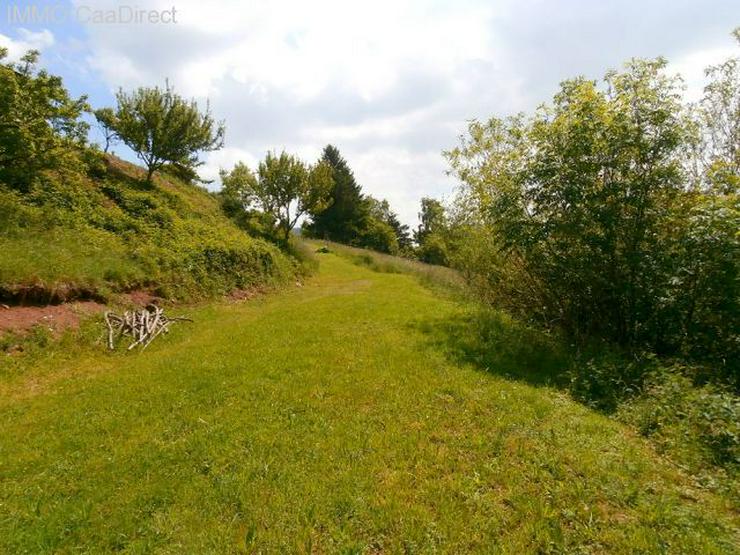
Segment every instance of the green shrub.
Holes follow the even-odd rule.
[[[617,414],[621,420],[634,426],[644,435],[654,440],[661,449],[668,452],[695,470],[707,465],[717,465],[736,470],[740,464],[740,399],[729,391],[711,384],[695,386],[687,368],[675,366],[658,369],[650,373],[641,394],[620,407]]]
[[[650,355],[629,355],[606,344],[590,344],[588,348],[573,354],[567,372],[569,390],[572,396],[587,405],[608,412],[613,412],[623,402],[639,393],[647,375],[659,365],[658,359]]]

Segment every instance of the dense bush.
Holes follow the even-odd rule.
[[[735,472],[740,464],[740,399],[732,393],[712,385],[695,386],[686,369],[675,367],[655,370],[648,376],[642,395],[621,406],[617,414],[620,419],[635,426],[641,433],[653,439],[662,449],[670,452],[695,470],[710,464],[723,466]]]
[[[580,342],[600,338],[631,351],[649,350],[660,354],[712,361],[723,376],[732,378],[740,364],[739,349],[740,248],[738,195],[725,184],[722,190],[703,188],[691,179],[686,157],[696,141],[697,123],[681,103],[679,81],[664,74],[665,62],[632,60],[622,72],[608,72],[603,89],[590,80],[576,79],[564,82],[551,107],[544,107],[530,118],[522,116],[472,123],[461,146],[447,153],[453,169],[464,184],[452,220],[458,227],[455,259],[484,296],[523,318],[561,329]]]

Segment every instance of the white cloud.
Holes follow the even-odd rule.
[[[704,70],[711,65],[718,65],[733,56],[738,56],[738,48],[722,47],[714,47],[691,52],[678,58],[674,61],[670,63],[669,69],[674,72],[683,76],[684,82],[686,88],[684,97],[691,102],[695,102],[701,98],[706,81],[704,74]]]
[[[35,32],[24,28],[19,28],[17,31],[18,38],[14,39],[0,33],[0,46],[8,49],[8,59],[16,61],[29,50],[37,50],[42,51],[52,46],[55,41],[53,33],[47,29]]]
[[[462,1],[378,0],[373,2],[262,0],[240,3],[226,1],[176,0],[177,25],[89,25],[90,65],[111,88],[162,84],[167,77],[182,94],[210,99],[215,116],[227,120],[227,149],[207,155],[203,175],[214,179],[220,167],[229,167],[240,158],[253,165],[267,150],[284,148],[313,161],[329,141],[341,149],[367,193],[388,198],[406,222],[413,223],[421,196],[442,195],[452,189],[440,151],[455,144],[468,119],[531,109],[550,98],[560,80],[579,74],[597,78],[629,57],[664,55],[677,61],[672,67],[685,72],[690,91],[701,89],[702,68],[729,49],[732,21],[740,22],[740,7],[734,2],[716,0],[701,4],[631,0],[616,5],[573,0],[554,3],[543,0]],[[147,9],[170,9],[173,0],[148,2]],[[95,8],[115,7],[115,0],[100,0]]]

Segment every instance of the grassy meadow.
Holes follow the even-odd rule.
[[[627,427],[580,404],[537,377],[537,368],[520,375],[460,358],[452,332],[469,319],[475,307],[422,285],[417,276],[374,269],[331,253],[319,255],[319,272],[301,286],[241,303],[218,302],[180,309],[196,321],[179,326],[143,353],[107,353],[101,343],[92,346],[101,329],[96,322],[56,343],[0,359],[0,553],[287,553],[732,553],[740,545],[738,509],[727,497],[702,488]],[[532,344],[531,365],[550,364]]]

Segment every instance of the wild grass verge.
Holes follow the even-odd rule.
[[[650,440],[655,449],[695,477],[700,484],[721,491],[735,502],[740,502],[737,492],[740,473],[740,399],[732,387],[708,381],[708,369],[689,366],[647,355],[629,355],[603,343],[585,347],[572,344],[556,332],[549,332],[524,323],[499,310],[477,306],[470,313],[423,325],[427,335],[458,363],[470,364],[485,372],[537,386],[556,388],[566,392],[574,399],[632,427],[636,432]]]
[[[422,284],[459,296],[466,296],[467,290],[465,282],[458,272],[447,267],[428,264],[415,260],[386,254],[371,250],[353,247],[329,241],[311,240],[310,245],[319,248],[323,246],[329,250],[357,264],[378,272],[387,273],[409,274],[419,279]]]

